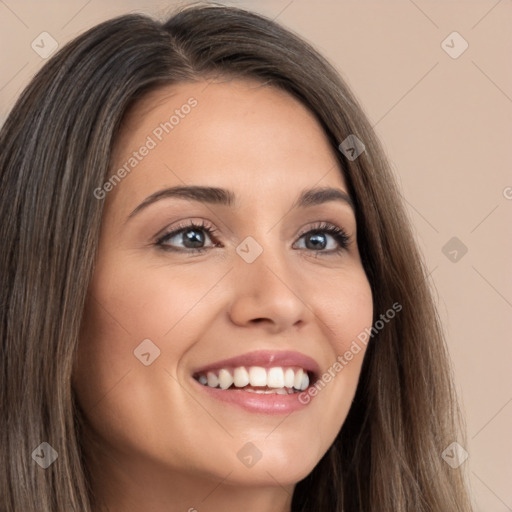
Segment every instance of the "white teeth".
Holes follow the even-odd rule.
[[[218,383],[218,379],[215,373],[211,372],[207,372],[207,383],[209,387],[217,387],[219,382]]]
[[[225,390],[233,387],[245,391],[269,394],[287,394],[305,390],[309,385],[309,377],[307,372],[301,368],[293,367],[277,367],[267,368],[255,366],[247,368],[242,366],[234,368],[223,368],[217,371],[209,371],[196,377],[200,383],[209,387]],[[266,388],[271,389],[252,389],[253,387]]]
[[[294,373],[293,369],[289,368],[288,367],[284,373],[284,386],[285,386],[290,388],[294,386]]]
[[[309,383],[309,378],[307,373],[305,372],[304,371],[301,382],[300,390],[304,390],[308,387]]]
[[[239,367],[234,370],[234,385],[237,387],[244,387],[248,385],[250,381],[249,376],[249,374],[245,368],[246,367]]]
[[[280,395],[289,394],[294,394],[294,391],[291,389],[282,388],[270,389],[262,390],[264,389],[258,389],[248,388],[246,389],[238,389],[235,391],[240,392],[248,392],[260,394],[282,394]]]
[[[233,377],[229,371],[225,369],[221,369],[219,372],[219,384],[221,389],[226,389],[230,387],[233,383]]]
[[[249,372],[250,386],[267,386],[267,373],[265,368],[261,367],[250,367]]]
[[[294,380],[294,384],[293,387],[297,389],[301,389],[302,378],[303,374],[304,373],[302,369],[299,369],[299,370],[295,372]]]
[[[266,386],[273,388],[282,388],[284,385],[284,375],[282,367],[275,367],[269,369],[266,380]]]

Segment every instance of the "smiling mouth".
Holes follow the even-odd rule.
[[[260,366],[239,366],[237,367],[230,367],[207,371],[198,373],[193,376],[199,383],[207,387],[223,390],[230,390],[248,392],[260,394],[272,394],[285,395],[299,393],[308,388],[310,381],[314,378],[312,374],[303,368],[295,366],[275,366],[267,368]]]

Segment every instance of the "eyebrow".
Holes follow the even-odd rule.
[[[130,213],[125,222],[133,217],[148,206],[163,199],[172,198],[176,198],[190,200],[205,203],[230,207],[238,206],[237,198],[234,192],[230,190],[216,187],[204,186],[177,186],[157,191],[149,196]],[[319,187],[303,190],[292,206],[291,210],[309,207],[335,201],[348,204],[355,213],[355,207],[353,201],[347,193],[340,189],[329,187]]]

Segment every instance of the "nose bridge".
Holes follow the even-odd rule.
[[[236,247],[235,270],[233,276],[235,289],[231,311],[233,320],[240,323],[256,319],[260,320],[265,318],[283,327],[292,325],[306,317],[308,309],[300,287],[300,268],[296,262],[290,262],[290,248],[286,247],[276,234],[248,236]]]
[[[290,292],[289,287],[293,288],[295,267],[290,260],[289,248],[285,247],[283,242],[279,238],[276,232],[248,236],[240,243],[236,249],[238,260],[237,262],[238,278],[252,287],[255,286],[264,290],[269,287],[273,288],[285,286]],[[290,284],[286,281],[292,281]]]

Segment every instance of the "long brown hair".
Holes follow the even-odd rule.
[[[70,382],[88,285],[93,271],[103,206],[93,193],[111,174],[110,159],[123,117],[131,106],[147,93],[163,86],[215,76],[255,78],[291,93],[315,114],[337,153],[356,212],[359,251],[373,293],[375,320],[395,302],[402,306],[401,312],[369,341],[354,402],[336,440],[310,474],[295,487],[292,511],[367,512],[469,512],[471,507],[462,468],[452,469],[440,455],[454,440],[465,446],[465,430],[456,395],[450,362],[425,265],[414,241],[401,198],[381,147],[358,102],[333,67],[301,38],[261,15],[231,7],[198,4],[182,8],[162,23],[140,14],[123,15],[94,27],[64,46],[35,76],[15,105],[0,132],[0,270],[2,278],[0,293],[0,510],[7,512],[90,512],[94,502],[87,465],[81,449],[82,416]],[[45,441],[58,452],[58,460],[45,470],[33,461],[32,452]],[[352,133],[365,144],[365,151],[356,159],[347,158],[337,146]]]

